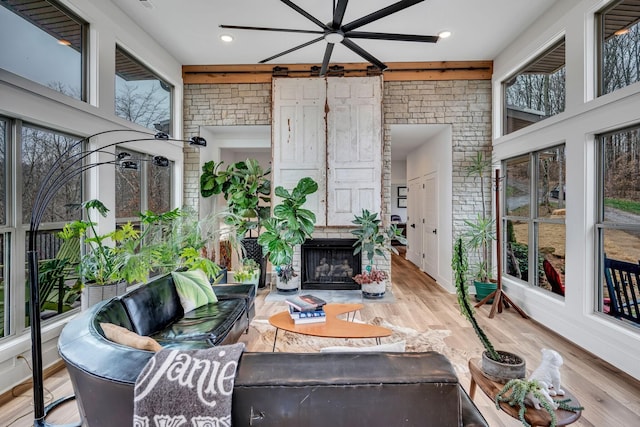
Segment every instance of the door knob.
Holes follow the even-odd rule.
[[[411,227],[414,228],[415,228],[415,224],[411,224]]]
[[[437,234],[437,229],[433,229],[432,232],[433,234]]]

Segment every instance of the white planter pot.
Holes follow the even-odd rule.
[[[84,310],[94,305],[99,302],[110,299],[116,296],[123,295],[126,291],[127,284],[124,280],[118,283],[103,285],[95,285],[85,284],[85,285],[82,291],[81,300],[81,309]]]
[[[253,284],[255,287],[255,291],[257,295],[259,281],[260,277],[260,269],[259,269],[249,278],[241,281],[242,284]]]
[[[387,282],[385,279],[384,281],[367,284],[362,284],[361,287],[363,298],[374,299],[381,298],[385,295]]]
[[[276,276],[276,287],[278,292],[283,293],[290,293],[297,292],[299,288],[300,284],[300,276],[296,276],[287,282],[283,282],[280,278]]]

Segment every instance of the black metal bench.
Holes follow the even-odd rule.
[[[640,264],[617,260],[605,257],[604,264],[604,274],[609,294],[610,302],[610,309],[609,314],[619,318],[622,318],[640,324]]]

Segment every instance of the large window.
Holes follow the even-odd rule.
[[[640,4],[637,0],[621,0],[614,3],[599,13],[597,21],[599,28],[599,94],[603,95],[640,81]]]
[[[158,164],[157,157],[119,148],[117,154],[126,153],[131,156],[127,167],[116,168],[116,214],[117,222],[121,224],[128,221],[136,222],[139,213],[148,210],[158,213],[166,212],[172,209],[171,198],[172,162]]]
[[[564,111],[565,105],[565,43],[564,38],[502,83],[503,89],[503,108],[504,112],[503,127],[503,133],[507,134],[535,123]]]
[[[132,122],[153,130],[165,132],[171,134],[172,129],[171,122],[171,104],[173,88],[132,56],[120,48],[116,46],[116,69],[115,84],[116,88],[115,101],[115,111],[116,115]]]
[[[78,176],[67,180],[51,199],[42,218],[37,240],[39,261],[41,316],[45,319],[59,315],[72,309],[79,305],[80,290],[77,281],[75,267],[80,251],[80,241],[63,242],[57,235],[65,223],[79,218],[81,214],[79,206],[82,201],[82,177]],[[71,157],[78,154],[82,147],[78,144],[79,138],[53,131],[23,124],[20,139],[22,191],[22,225],[26,230],[29,224],[33,205],[37,190],[43,181],[51,178],[47,176],[57,159]],[[25,288],[25,299],[29,302],[29,290]],[[61,253],[72,255],[62,257]],[[25,326],[28,326],[28,319],[25,319]]]
[[[503,239],[504,273],[515,278],[564,297],[565,283],[564,279],[566,238],[565,221],[565,199],[566,195],[565,174],[565,154],[563,145],[507,160],[502,164],[505,175],[504,188],[504,234]]]
[[[632,305],[633,294],[637,302],[640,295],[638,291],[638,283],[623,277],[616,283],[615,276],[606,281],[604,268],[606,260],[612,260],[622,266],[627,266],[632,270],[640,261],[640,126],[634,127],[599,136],[599,180],[598,217],[597,228],[600,266],[599,295],[597,310],[620,317],[614,311],[618,305]],[[615,285],[624,285],[618,289],[621,294],[615,295]],[[625,290],[626,285],[631,286]]]
[[[0,40],[3,40],[0,58],[0,68],[4,69],[77,99],[85,99],[85,57],[87,24],[72,14],[54,0],[3,0],[0,5],[0,32]]]

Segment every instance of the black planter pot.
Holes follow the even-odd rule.
[[[248,237],[241,240],[241,242],[245,250],[245,254],[246,258],[250,258],[260,265],[260,276],[258,284],[258,288],[264,288],[266,284],[266,267],[267,261],[262,252],[262,248],[257,241],[257,237]]]

